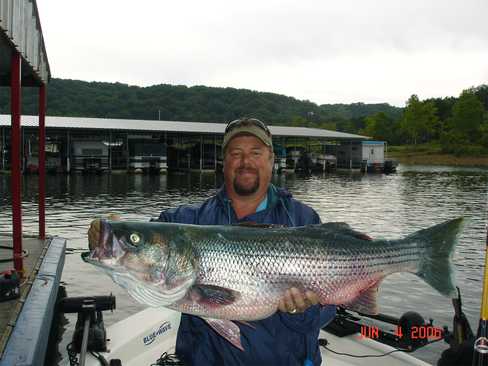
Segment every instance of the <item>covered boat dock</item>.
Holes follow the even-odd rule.
[[[51,116],[46,116],[47,138],[46,142],[47,166],[48,171],[61,172],[110,171],[118,170],[127,171],[151,171],[181,170],[218,171],[222,164],[222,155],[221,146],[226,124],[202,122],[138,120]],[[324,169],[329,164],[341,164],[347,168],[360,165],[360,155],[346,152],[358,149],[358,145],[369,137],[352,134],[315,128],[281,126],[271,125],[270,129],[273,135],[276,171],[293,170],[305,165]],[[38,118],[34,116],[22,116],[23,158],[23,170],[35,172],[37,167],[39,149],[37,136]],[[0,115],[0,145],[8,149],[10,138],[9,115]],[[9,157],[4,154],[0,157],[0,170],[8,170]]]

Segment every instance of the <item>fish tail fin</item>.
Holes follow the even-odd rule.
[[[412,240],[421,243],[420,245],[425,251],[423,255],[420,259],[419,268],[416,274],[443,295],[453,297],[455,296],[455,287],[453,283],[451,259],[461,231],[464,225],[464,220],[462,217],[456,219],[450,220],[427,229],[421,230],[409,236],[407,240]]]

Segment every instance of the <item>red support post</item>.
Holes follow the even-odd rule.
[[[23,273],[22,244],[21,197],[22,186],[21,167],[21,58],[19,52],[13,52],[11,63],[11,155],[11,182],[12,204],[13,236],[13,245],[14,267],[16,271]]]
[[[39,135],[38,154],[39,194],[39,238],[43,241],[45,238],[45,179],[46,175],[45,162],[45,125],[46,103],[46,84],[41,84],[39,91]]]

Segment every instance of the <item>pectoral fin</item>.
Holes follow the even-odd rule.
[[[372,315],[378,314],[377,295],[378,297],[379,286],[381,283],[382,279],[381,279],[368,288],[363,291],[352,301],[348,303],[343,304],[343,306],[350,310],[365,314]]]
[[[222,287],[211,285],[207,285],[199,284],[191,287],[190,290],[189,295],[193,301],[195,301],[203,305],[212,306],[219,306],[228,305],[233,303],[240,298],[240,293],[234,290]]]
[[[226,320],[209,318],[203,318],[207,323],[210,327],[227,340],[233,345],[242,351],[244,351],[241,343],[240,334],[240,330],[238,326],[230,320]]]

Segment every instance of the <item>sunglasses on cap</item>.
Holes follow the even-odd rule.
[[[253,118],[241,118],[243,119],[239,119],[229,122],[225,130],[225,134],[237,127],[244,126],[248,126],[253,125],[258,127],[265,131],[268,136],[272,135],[271,134],[270,130],[268,128],[264,123],[257,119]]]

